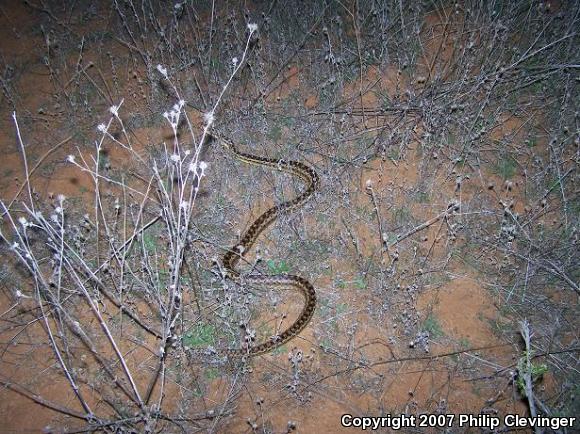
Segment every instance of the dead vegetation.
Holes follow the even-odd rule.
[[[341,415],[458,414],[575,416],[580,412],[578,359],[579,233],[579,2],[499,2],[305,1],[279,2],[29,1],[0,6],[0,119],[2,224],[0,410],[2,428],[51,432],[339,432]],[[257,343],[284,330],[300,310],[298,294],[234,284],[220,270],[221,256],[262,211],[302,188],[267,168],[244,165],[208,138],[214,129],[254,154],[306,162],[322,177],[322,187],[312,202],[264,232],[245,268],[259,274],[298,272],[313,283],[319,296],[315,318],[300,337],[267,355],[244,361],[226,359],[219,348],[239,347],[249,329]],[[465,432],[454,425],[445,432]]]

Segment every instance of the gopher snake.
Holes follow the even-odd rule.
[[[227,277],[236,282],[240,282],[241,278],[240,272],[235,269],[236,265],[249,251],[262,231],[266,228],[281,215],[289,213],[297,209],[305,203],[319,187],[320,181],[316,172],[308,166],[300,162],[264,158],[239,151],[232,142],[217,135],[218,140],[240,160],[247,163],[271,167],[291,174],[299,178],[306,183],[307,187],[302,193],[290,200],[271,207],[255,220],[242,236],[239,242],[226,252],[223,258],[223,268]],[[312,284],[303,277],[289,274],[265,275],[251,274],[243,277],[245,282],[257,282],[262,285],[270,285],[288,287],[292,287],[299,290],[303,294],[305,301],[301,313],[293,324],[279,335],[272,337],[271,341],[264,342],[254,346],[247,345],[247,348],[229,349],[224,351],[231,356],[254,356],[272,351],[297,336],[309,323],[314,313],[316,306],[316,293]]]

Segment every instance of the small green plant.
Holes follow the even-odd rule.
[[[146,232],[143,236],[143,241],[146,251],[150,254],[152,254],[157,248],[157,238],[152,234],[148,232]]]
[[[186,333],[183,338],[183,343],[185,347],[199,347],[211,345],[215,343],[216,330],[215,326],[209,324],[197,323],[192,330]]]
[[[387,157],[393,161],[397,161],[401,159],[400,150],[397,148],[392,148],[388,150]]]
[[[211,380],[221,377],[220,369],[219,371],[217,368],[211,367],[209,368],[207,368],[204,372],[204,377],[205,375],[206,379]]]
[[[420,191],[416,193],[416,201],[419,203],[428,203],[430,200],[429,194],[426,192]]]
[[[381,108],[386,109],[390,109],[393,105],[393,103],[390,98],[388,94],[384,94],[382,93],[380,94]]]
[[[532,148],[536,146],[538,141],[536,136],[530,136],[524,143],[526,144],[528,148]]]
[[[506,156],[501,158],[497,164],[495,168],[496,173],[504,179],[510,179],[514,176],[516,171],[517,165],[516,161],[512,157]]]
[[[273,274],[287,274],[290,270],[289,266],[288,265],[285,261],[278,261],[278,262],[271,259],[270,259],[266,261],[266,262],[269,272]]]
[[[456,141],[456,138],[455,133],[452,132],[448,132],[446,136],[446,140],[448,145],[454,145]]]
[[[319,313],[321,317],[326,318],[329,314],[331,309],[329,305],[329,300],[325,298],[321,298],[317,301],[319,302],[318,307],[318,313]]]
[[[355,279],[354,283],[357,289],[365,289],[366,287],[366,283],[364,279],[364,278],[360,277],[360,276]]]
[[[393,219],[396,223],[398,225],[402,225],[407,223],[411,220],[412,214],[408,207],[402,206],[398,207],[393,210]]]
[[[268,137],[274,142],[278,142],[280,139],[282,135],[282,131],[280,126],[278,125],[274,125],[270,130],[268,133]]]
[[[101,150],[98,155],[98,168],[99,172],[102,172],[110,166],[110,160],[108,155],[105,151]]]
[[[215,57],[212,57],[210,61],[210,62],[212,69],[218,70],[221,68],[222,64],[222,63],[219,58]]]
[[[547,189],[550,190],[552,190],[556,188],[560,185],[560,179],[555,176],[552,176],[548,183]]]
[[[541,380],[544,374],[548,373],[548,368],[546,364],[538,364],[530,363],[529,369],[527,366],[527,360],[531,357],[531,353],[528,358],[528,354],[524,351],[524,355],[519,359],[518,364],[518,376],[516,380],[516,384],[520,393],[524,396],[526,396],[525,389],[525,377],[527,374],[531,374],[532,383],[535,383]]]
[[[323,351],[326,351],[332,348],[332,341],[328,338],[324,338],[321,343],[320,346]]]
[[[528,87],[531,93],[533,94],[537,94],[543,91],[543,85],[542,80],[538,80],[534,82]]]
[[[465,349],[467,349],[471,347],[471,344],[468,338],[463,337],[459,340],[459,344],[460,348]]]
[[[351,67],[347,66],[343,69],[342,70],[342,80],[345,82],[351,82],[357,79],[358,75],[358,70],[354,65]]]
[[[340,315],[347,311],[348,307],[349,306],[345,303],[339,303],[335,308],[335,314],[329,322],[329,326],[337,333],[339,332],[339,324],[337,320]]]
[[[281,121],[282,124],[288,128],[293,128],[295,124],[295,119],[291,117],[285,116],[287,117],[282,117],[280,121]],[[294,94],[294,91],[293,92]]]
[[[288,352],[287,347],[285,344],[274,349],[271,353],[271,354],[276,355],[283,354]]]
[[[167,289],[170,277],[170,273],[165,269],[159,269],[158,271],[159,281],[159,285],[161,292],[165,294],[167,291]]]
[[[429,332],[430,337],[436,338],[440,337],[444,335],[442,328],[438,320],[434,314],[430,313],[424,321],[422,325],[422,330]]]

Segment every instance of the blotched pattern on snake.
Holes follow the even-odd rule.
[[[316,172],[309,166],[301,162],[272,159],[262,157],[239,151],[230,140],[214,134],[218,140],[240,160],[247,163],[271,167],[292,174],[305,182],[306,188],[302,193],[290,200],[271,207],[257,218],[242,236],[239,242],[226,252],[223,258],[223,268],[228,278],[239,283],[241,279],[240,272],[235,269],[237,263],[248,253],[260,234],[264,230],[281,215],[289,213],[301,207],[314,193],[319,188],[320,180]],[[305,278],[291,274],[263,275],[250,274],[243,277],[245,282],[254,282],[263,285],[271,285],[296,288],[303,294],[305,301],[301,313],[293,324],[279,335],[275,336],[269,341],[245,348],[224,350],[229,356],[254,356],[272,351],[295,337],[308,325],[314,314],[316,306],[316,293],[312,284]]]

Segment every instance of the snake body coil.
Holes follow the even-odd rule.
[[[289,213],[301,207],[314,193],[319,187],[320,181],[316,172],[308,166],[300,162],[271,159],[257,156],[239,151],[231,141],[218,136],[220,141],[240,160],[247,163],[271,167],[292,174],[306,183],[306,189],[296,197],[290,200],[271,207],[256,219],[242,236],[240,241],[229,250],[223,257],[223,267],[227,277],[234,281],[239,282],[241,278],[240,272],[235,269],[237,262],[248,253],[262,231],[266,228],[281,215]],[[251,275],[244,276],[244,281],[258,283],[262,285],[270,285],[288,287],[292,287],[300,291],[305,299],[304,305],[300,314],[294,323],[287,329],[269,341],[245,348],[225,350],[230,356],[254,356],[272,351],[297,336],[308,324],[312,318],[316,307],[316,293],[312,284],[305,278],[289,274],[265,275]]]

